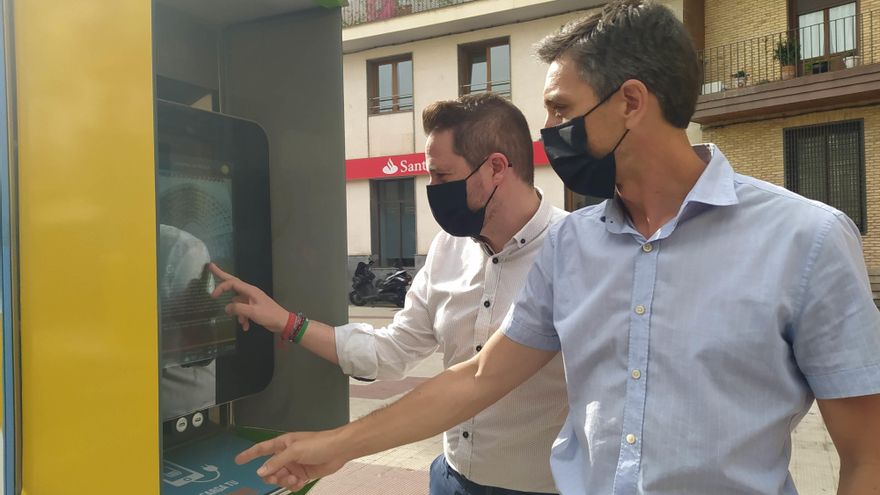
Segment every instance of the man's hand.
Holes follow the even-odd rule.
[[[292,490],[298,490],[310,480],[334,473],[350,460],[430,437],[472,417],[501,398],[535,373],[553,358],[556,353],[527,347],[508,338],[501,332],[496,332],[478,355],[467,361],[455,365],[415,389],[389,407],[375,411],[363,418],[333,430],[315,433],[289,433],[256,445],[240,454],[235,461],[245,463],[262,456],[272,456],[257,472],[267,483],[279,485]]]
[[[232,289],[237,295],[233,298],[233,302],[225,307],[226,314],[235,315],[245,331],[249,330],[251,320],[273,332],[279,333],[283,331],[287,323],[289,312],[279,305],[261,290],[254,286],[246,283],[222,270],[211,262],[208,267],[211,272],[222,281],[210,295],[215,298]]]
[[[270,440],[259,443],[239,454],[234,460],[239,464],[245,464],[259,457],[271,456],[256,472],[267,484],[277,485],[294,492],[298,491],[310,481],[335,473],[348,461],[338,453],[334,452],[335,438],[335,430],[320,432],[287,433]]]

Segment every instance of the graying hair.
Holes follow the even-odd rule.
[[[665,119],[678,128],[686,128],[695,110],[701,82],[701,66],[692,40],[685,27],[668,8],[648,0],[616,0],[607,4],[601,11],[582,19],[570,22],[557,33],[547,36],[536,45],[537,56],[547,64],[563,57],[571,59],[575,64],[582,79],[595,91],[598,98],[605,98],[630,79],[639,80],[657,97]]]

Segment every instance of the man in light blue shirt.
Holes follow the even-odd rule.
[[[560,494],[625,495],[797,494],[788,470],[791,447],[790,433],[816,399],[841,458],[840,495],[880,493],[880,314],[872,301],[857,228],[841,211],[738,173],[715,145],[690,146],[684,129],[693,114],[700,85],[700,61],[683,26],[668,9],[639,0],[616,0],[600,14],[569,25],[540,43],[539,56],[550,65],[544,94],[548,117],[542,138],[553,168],[572,191],[610,198],[602,204],[574,212],[550,232],[524,289],[502,327],[474,359],[454,366],[388,408],[332,432],[287,434],[246,451],[238,460],[273,455],[258,472],[268,481],[292,487],[334,471],[350,459],[427,437],[490,405],[562,351],[571,410],[550,457]]]

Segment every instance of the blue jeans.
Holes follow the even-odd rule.
[[[430,468],[429,495],[548,495],[544,494],[525,492],[502,488],[480,485],[469,480],[449,466],[445,459],[445,456],[441,454],[432,463]]]

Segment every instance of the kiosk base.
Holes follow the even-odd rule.
[[[241,466],[235,464],[234,457],[240,452],[260,441],[273,437],[279,433],[265,430],[244,429],[222,430],[207,438],[194,442],[181,445],[165,452],[162,469],[161,495],[278,495],[289,492],[278,487],[266,484],[256,475],[256,471],[265,460],[258,459]],[[308,492],[315,482],[312,482],[296,494],[302,495]]]

